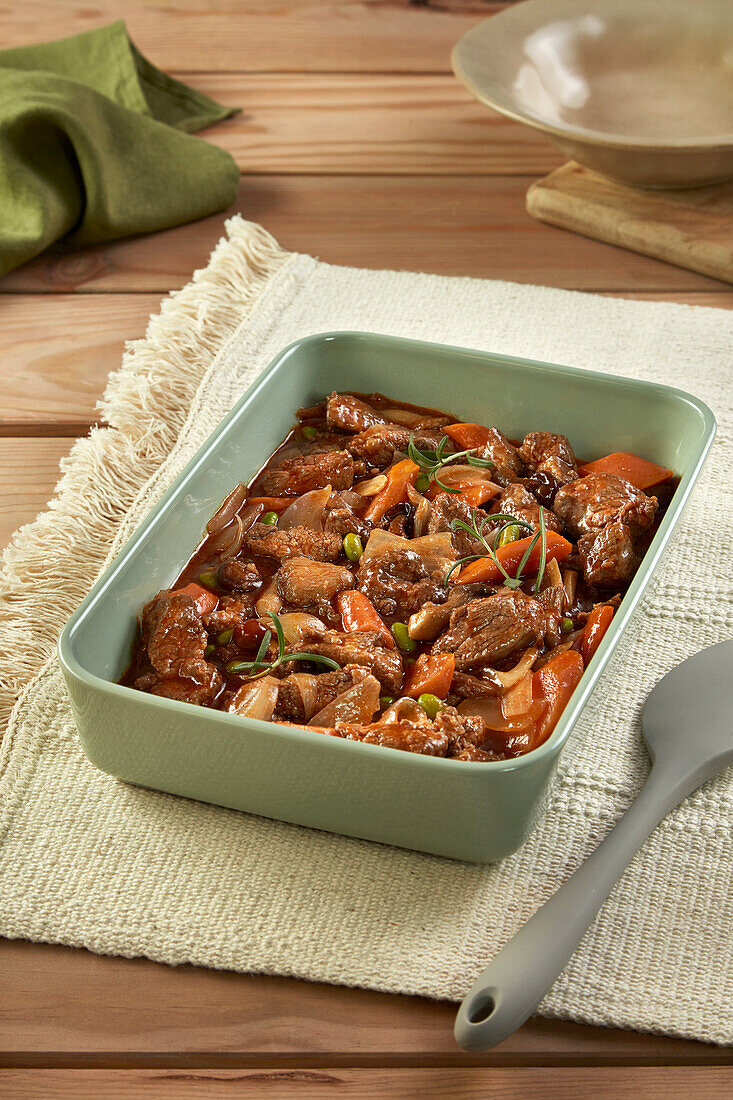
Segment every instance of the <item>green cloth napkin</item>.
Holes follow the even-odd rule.
[[[189,134],[236,113],[156,69],[131,43],[123,20],[108,26],[55,42],[0,52],[0,276],[36,255],[61,237],[78,246],[177,225],[219,211],[235,201],[239,172],[231,155]]]

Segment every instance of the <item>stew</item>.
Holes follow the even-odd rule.
[[[299,413],[296,426],[249,485],[237,484],[208,523],[202,543],[173,586],[159,593],[142,610],[133,659],[121,683],[151,694],[255,718],[309,728],[331,736],[464,761],[492,761],[526,754],[549,737],[588,664],[597,650],[675,489],[672,472],[639,456],[616,453],[583,466],[565,435],[539,431],[511,440],[498,427],[459,422],[447,413],[398,402],[379,394],[336,393]]]

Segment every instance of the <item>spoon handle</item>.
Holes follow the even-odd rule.
[[[566,965],[601,906],[634,854],[664,816],[702,781],[700,774],[674,777],[658,765],[652,770],[638,797],[596,850],[515,935],[480,975],[462,1002],[455,1023],[455,1040],[465,1049],[482,1050],[491,1048],[509,1036],[530,1016]]]

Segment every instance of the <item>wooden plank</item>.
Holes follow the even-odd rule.
[[[3,21],[3,47],[18,46],[79,33],[124,16],[130,35],[140,50],[162,69],[266,72],[270,71],[449,72],[450,50],[457,39],[470,27],[507,5],[499,0],[420,0],[279,0],[276,6],[269,0],[220,0],[215,4],[202,0],[127,0],[122,8],[118,0],[97,0],[92,4],[80,4],[73,0],[26,0],[13,6],[12,17]]]
[[[298,173],[502,175],[515,174],[543,175],[564,162],[565,157],[536,131],[496,114],[477,101],[452,75],[314,74],[210,74],[181,73],[180,78],[223,103],[242,106],[242,113],[204,132],[203,137],[229,151],[245,173]]]
[[[0,439],[0,548],[6,545],[14,531],[20,526],[32,520],[45,506],[53,491],[59,476],[58,464],[60,460],[70,449],[70,440],[55,438],[26,438],[22,439]]]
[[[633,1065],[733,1063],[733,1051],[682,1040],[535,1018],[494,1051],[470,1055],[457,1048],[452,1032],[456,1006],[452,1004],[260,975],[242,975],[187,966],[169,967],[142,959],[104,958],[76,949],[14,941],[0,941],[0,1066],[206,1066],[443,1065]]]
[[[74,438],[85,433],[96,418],[95,407],[103,392],[108,374],[119,367],[125,341],[144,335],[149,315],[158,311],[160,299],[158,292],[137,294],[59,295],[8,295],[2,300],[5,346],[0,365],[0,386],[4,395],[0,420],[0,436],[62,436]],[[733,290],[701,292],[635,293],[620,291],[615,296],[733,308]],[[34,499],[47,490],[40,485]]]
[[[723,283],[538,222],[525,211],[526,177],[290,176],[242,177],[237,204],[225,213],[148,237],[125,240],[63,256],[45,256],[6,277],[0,285],[3,291],[166,291],[187,282],[194,268],[204,265],[222,230],[225,216],[236,212],[267,227],[284,247],[310,253],[332,263],[377,268],[393,268],[513,280],[586,290],[687,292],[722,289]]]
[[[0,1086],[8,1100],[38,1100],[52,1096],[58,1100],[97,1100],[102,1097],[124,1100],[152,1095],[170,1100],[182,1100],[192,1095],[217,1100],[236,1094],[249,1096],[326,1098],[335,1095],[372,1100],[376,1097],[440,1097],[452,1100],[511,1100],[541,1096],[546,1100],[634,1100],[641,1096],[646,1100],[687,1100],[693,1094],[697,1100],[720,1100],[733,1087],[733,1071],[715,1068],[671,1069],[667,1068],[629,1069],[595,1067],[587,1069],[371,1069],[327,1069],[315,1071],[300,1067],[286,1070],[217,1070],[185,1071],[120,1070],[116,1071],[80,1070],[0,1071]]]
[[[160,298],[154,295],[71,295],[37,296],[7,295],[2,300],[3,352],[0,362],[0,384],[3,394],[0,435],[29,431],[34,434],[81,435],[95,418],[95,405],[103,390],[108,374],[119,367],[125,341],[143,336],[150,313],[157,310]]]

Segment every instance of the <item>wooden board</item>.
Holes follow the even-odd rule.
[[[605,179],[571,161],[530,186],[527,195],[527,209],[534,218],[727,282],[733,282],[733,182],[710,187],[670,191],[654,191],[631,187]]]

